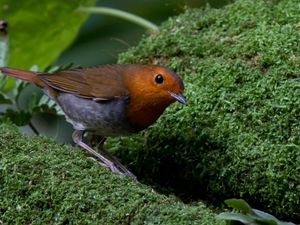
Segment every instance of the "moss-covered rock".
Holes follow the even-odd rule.
[[[111,139],[108,145],[135,173],[147,183],[155,184],[165,193],[172,192],[187,200],[204,199],[219,206],[224,199],[234,197],[243,197],[255,208],[266,210],[282,219],[300,221],[299,207],[300,199],[300,63],[300,3],[296,0],[267,1],[237,0],[236,2],[221,9],[189,10],[185,13],[168,21],[162,25],[160,33],[144,38],[140,44],[119,57],[121,63],[157,63],[166,64],[183,76],[186,88],[186,96],[189,102],[187,106],[176,104],[171,106],[156,124],[142,134],[127,138]],[[60,146],[43,137],[28,138],[7,127],[0,129],[0,223],[15,224],[73,223],[116,224],[221,224],[214,220],[214,214],[201,203],[186,205],[172,198],[157,194],[149,188],[125,178],[121,178],[100,167],[95,161],[87,160],[81,151],[73,151],[70,147]]]
[[[221,9],[194,9],[169,20],[162,25],[160,33],[143,39],[138,46],[121,55],[120,63],[158,63],[165,64],[176,71],[184,78],[188,105],[173,104],[153,127],[147,130],[144,134],[129,138],[113,139],[109,144],[123,161],[127,160],[133,171],[147,182],[158,185],[165,191],[173,192],[180,196],[195,199],[205,199],[218,205],[227,197],[242,197],[255,207],[272,213],[283,219],[300,221],[299,205],[300,201],[300,27],[300,2],[295,0],[269,1],[261,0],[240,0]]]
[[[168,197],[158,194],[150,188],[127,178],[118,176],[98,165],[96,161],[88,159],[83,152],[70,146],[61,146],[44,137],[28,137],[17,132],[16,128],[2,125],[0,129],[0,224],[217,224],[221,222],[216,220],[214,214],[201,203],[194,205],[186,205],[178,201],[173,197]]]

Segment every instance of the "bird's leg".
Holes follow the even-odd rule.
[[[105,138],[101,138],[103,139],[97,144],[97,148],[98,148],[104,152],[116,166],[118,166],[124,174],[128,176],[134,178],[132,179],[136,179],[136,176],[123,165],[118,159],[114,156],[103,146],[106,139]]]
[[[82,141],[84,131],[79,130],[75,130],[73,133],[72,137],[74,142],[81,147],[94,156],[100,160],[102,166],[109,168],[112,171],[121,175],[126,175],[120,171],[114,164],[114,163],[107,159],[99,153],[98,152],[94,150]]]

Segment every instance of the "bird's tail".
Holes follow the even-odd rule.
[[[30,71],[19,69],[12,68],[6,67],[0,67],[0,70],[3,74],[20,79],[28,82],[33,83],[41,87],[44,87],[45,85],[45,84],[37,75],[37,73]]]

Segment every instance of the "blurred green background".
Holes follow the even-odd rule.
[[[99,15],[90,15],[89,17],[83,26],[75,42],[65,51],[63,53],[56,62],[56,64],[61,65],[67,64],[71,62],[78,65],[87,66],[95,65],[99,64],[116,63],[117,59],[119,53],[126,51],[128,47],[136,45],[145,33],[145,29],[139,26],[117,18]],[[98,6],[111,7],[129,12],[144,18],[154,23],[158,26],[169,17],[182,13],[186,7],[201,7],[208,4],[213,7],[220,7],[230,2],[229,0],[169,0],[165,1],[153,0],[142,0],[138,1],[130,0],[116,0],[112,1],[106,0],[96,2]]]

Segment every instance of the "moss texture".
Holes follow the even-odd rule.
[[[89,160],[80,149],[75,149],[70,146],[61,146],[44,137],[29,137],[19,133],[16,128],[2,125],[0,129],[0,224],[219,224],[211,210],[207,209],[202,203],[187,205],[177,201],[174,197],[168,197],[158,194],[150,188],[127,178],[116,175],[98,165],[94,160]]]
[[[241,197],[247,200],[253,207],[265,210],[285,220],[300,222],[299,206],[300,200],[300,46],[300,4],[298,0],[264,1],[237,0],[232,4],[220,9],[202,9],[188,10],[183,14],[168,21],[162,25],[160,33],[143,39],[137,47],[120,56],[120,63],[156,63],[165,64],[174,70],[184,78],[186,89],[185,94],[189,102],[187,106],[176,104],[170,106],[157,123],[140,135],[127,138],[110,139],[107,146],[118,155],[122,162],[126,162],[136,175],[146,183],[154,185],[165,193],[174,193],[186,201],[203,199],[219,207],[225,198]],[[21,135],[13,129],[5,127],[0,130],[0,223],[33,224],[55,223],[60,224],[84,223],[101,224],[221,224],[214,220],[214,214],[200,202],[192,205],[179,202],[172,197],[167,197],[153,192],[150,188],[113,174],[98,166],[96,162],[86,159],[84,153],[65,146],[59,146],[48,139],[41,137],[31,138]]]
[[[255,207],[272,213],[282,219],[300,221],[299,205],[300,201],[300,50],[300,4],[298,0],[267,1],[240,0],[221,9],[188,10],[183,14],[169,20],[161,26],[161,33],[146,37],[135,47],[120,56],[120,63],[158,63],[167,65],[183,77],[186,88],[185,94],[188,100],[188,106],[174,104],[167,110],[157,123],[141,135],[133,137],[111,140],[109,144],[123,161],[127,160],[134,172],[146,182],[157,185],[165,192],[172,192],[188,200],[205,199],[217,205],[229,197],[242,197]]]

